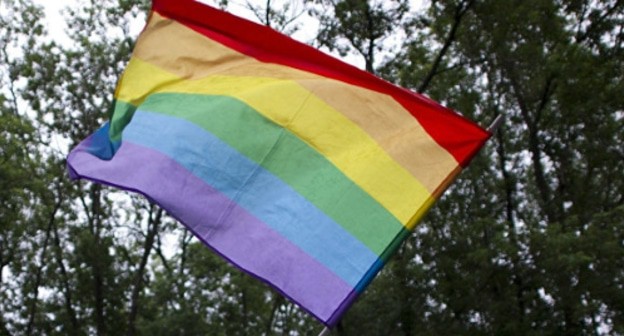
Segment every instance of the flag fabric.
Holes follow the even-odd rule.
[[[109,122],[73,149],[67,158],[71,178],[81,178],[143,194],[191,230],[202,242],[243,270],[266,282],[329,326],[333,326],[364,289],[435,200],[490,136],[487,131],[427,98],[398,87],[265,27],[191,0],[154,0],[150,16],[115,92],[115,102]]]

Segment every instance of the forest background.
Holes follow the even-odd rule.
[[[315,27],[309,42],[321,49],[359,61],[365,69],[402,86],[421,92],[485,126],[501,113],[507,119],[497,133],[421,223],[337,327],[333,335],[624,335],[624,1],[618,0],[432,0],[415,7],[405,0],[306,0],[247,2],[219,1],[219,7],[244,6],[262,23],[289,34]],[[63,14],[67,34],[62,44],[48,33],[44,8],[29,0],[0,0],[0,335],[315,335],[322,329],[318,322],[269,288],[223,262],[159,208],[140,197],[90,183],[69,181],[64,166],[68,150],[106,120],[114,87],[130,55],[136,35],[135,22],[144,19],[150,3],[139,0],[74,1]]]

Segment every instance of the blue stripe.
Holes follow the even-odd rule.
[[[215,136],[191,122],[171,116],[138,110],[129,124],[123,131],[123,141],[127,141],[159,151],[170,157],[212,187],[225,195],[293,243],[332,271],[354,288],[378,257],[372,251],[279,178],[243,155]],[[228,216],[228,209],[223,209],[222,216]],[[269,153],[269,148],[259,149]],[[275,146],[280,146],[277,138]]]
[[[86,150],[93,155],[103,160],[110,160],[114,155],[121,145],[121,141],[110,141],[109,135],[110,123],[107,122],[90,137],[89,136],[88,146]]]

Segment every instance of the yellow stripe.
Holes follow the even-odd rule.
[[[186,80],[134,57],[130,62],[119,85],[116,98],[137,106],[150,94],[166,92],[219,95],[231,96],[240,100],[280,126],[288,129],[323,155],[347,176],[380,203],[402,223],[408,224],[416,209],[420,208],[431,196],[424,186],[392,158],[364,131],[341,114],[293,81],[273,78],[214,76],[193,80]]]
[[[419,223],[422,218],[436,201],[437,199],[432,196],[433,197],[428,197],[425,201],[418,209],[418,210],[409,220],[404,226],[409,230],[413,230],[416,224]]]
[[[176,22],[154,13],[134,50],[134,56],[186,79],[197,79],[214,75],[263,77],[294,80],[321,100],[332,107],[361,128],[390,156],[414,176],[430,193],[434,193],[450,173],[459,166],[454,157],[436,143],[422,127],[415,118],[391,97],[371,90],[329,79],[307,72],[284,66],[262,62],[224,46]]]
[[[433,193],[452,170],[459,166],[454,157],[440,146],[402,106],[389,96],[366,89],[330,80],[322,82],[316,81],[303,80],[298,82],[305,88],[351,120],[364,130],[396,161],[404,167],[426,187],[429,192]]]

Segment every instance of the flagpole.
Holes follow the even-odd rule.
[[[324,328],[320,333],[318,336],[327,336],[329,335],[331,331],[328,327],[324,327]]]
[[[505,118],[504,115],[500,114],[500,116],[499,114],[488,128],[487,130],[491,133],[494,134],[498,129],[503,122]]]

